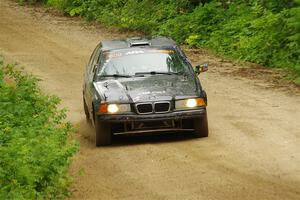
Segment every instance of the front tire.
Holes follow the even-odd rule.
[[[194,136],[197,138],[206,137],[208,137],[209,132],[208,128],[208,124],[207,113],[204,113],[206,114],[202,117],[194,119],[194,126],[195,132]]]
[[[96,138],[96,146],[106,146],[111,144],[111,140],[112,136],[111,131],[111,126],[110,124],[106,122],[102,122],[100,121],[98,116],[96,114],[95,118],[95,122]]]
[[[85,115],[86,117],[86,119],[89,123],[90,119],[90,116],[87,104],[86,103],[84,97],[83,98],[83,103]]]

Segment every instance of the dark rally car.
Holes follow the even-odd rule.
[[[207,96],[201,85],[197,76],[201,71],[206,71],[207,67],[198,65],[195,72],[192,66],[183,52],[173,40],[163,37],[149,39],[141,38],[133,38],[122,40],[104,41],[97,45],[90,59],[85,72],[83,90],[83,96],[84,108],[87,119],[91,120],[96,130],[96,146],[111,144],[112,135],[183,131],[184,132],[191,132],[197,137],[208,137],[208,127],[206,107],[207,103]]]

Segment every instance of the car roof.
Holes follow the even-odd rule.
[[[173,40],[169,38],[165,37],[157,37],[148,39],[148,38],[135,37],[133,38],[121,39],[117,40],[113,40],[103,41],[99,44],[101,44],[101,49],[104,51],[108,51],[120,49],[129,49],[135,47],[154,47],[152,48],[162,47],[166,48],[167,47],[173,47],[177,46],[176,42]]]

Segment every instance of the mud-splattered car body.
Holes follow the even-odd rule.
[[[173,40],[162,37],[151,39],[134,38],[123,40],[103,41],[96,47],[87,66],[84,77],[83,94],[84,108],[87,119],[92,121],[96,130],[96,146],[110,144],[112,135],[123,134],[130,134],[162,132],[173,132],[177,131],[194,132],[197,137],[206,137],[208,134],[207,115],[206,111],[207,99],[206,94],[201,85],[197,75],[192,66],[183,52],[176,44]]]

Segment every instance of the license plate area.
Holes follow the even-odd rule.
[[[174,120],[165,120],[163,121],[154,121],[138,122],[132,122],[131,125],[131,130],[137,130],[154,129],[167,128],[171,128],[175,126],[174,124]]]

